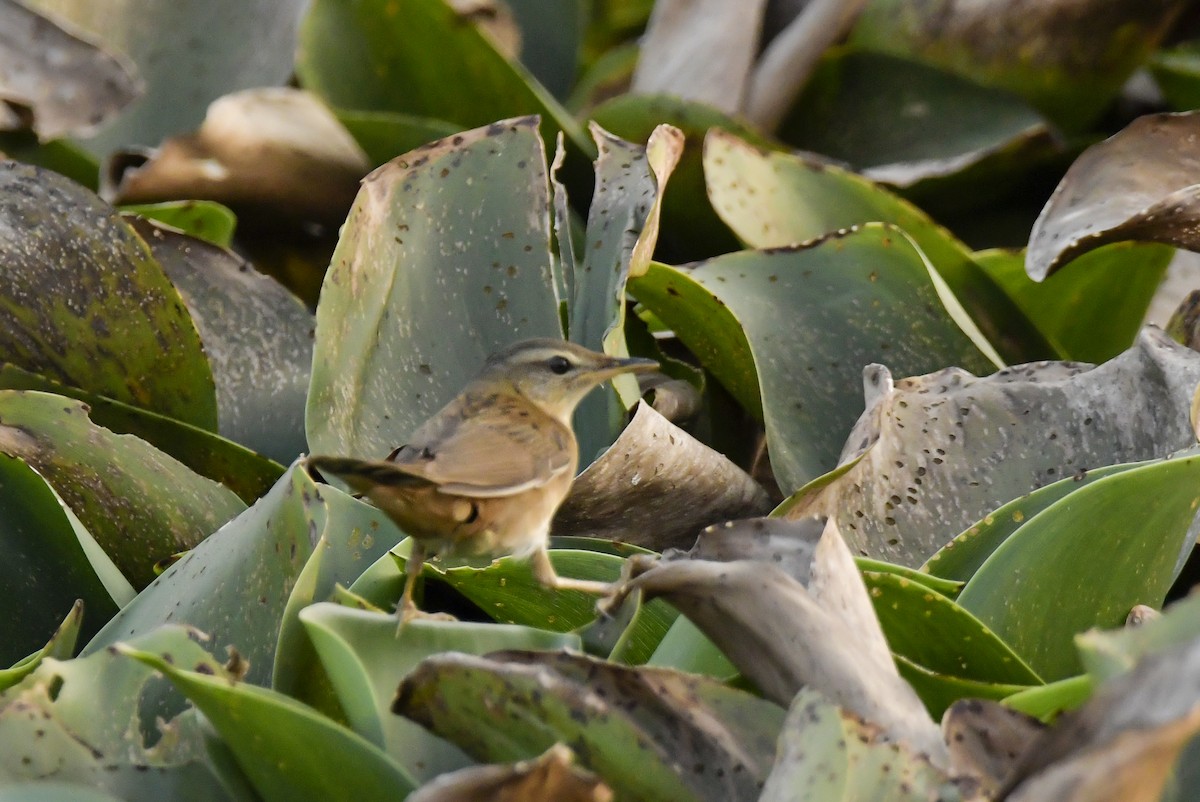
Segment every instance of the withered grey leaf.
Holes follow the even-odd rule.
[[[290,88],[258,88],[227,95],[213,102],[200,128],[193,134],[168,139],[145,161],[132,152],[117,152],[110,159],[102,177],[105,182],[102,193],[116,203],[145,203],[181,199],[212,199],[232,207],[240,217],[277,226],[309,222],[339,226],[353,203],[360,181],[370,168],[366,155],[329,109],[310,93]]]
[[[1142,116],[1110,138],[1087,149],[1073,163],[1043,209],[1031,231],[1025,267],[1032,279],[1040,281],[1081,254],[1113,241],[1132,240],[1161,242],[1190,250],[1200,250],[1200,151],[1194,145],[1200,130],[1200,112]]]
[[[1145,658],[1133,670],[1105,684],[1081,709],[1065,714],[1055,726],[1033,741],[995,798],[1017,802],[1157,802],[1181,749],[1200,729],[1200,639],[1194,639]]]
[[[615,598],[640,588],[647,599],[662,596],[694,622],[769,699],[787,705],[802,687],[811,687],[842,708],[881,728],[886,738],[906,742],[942,766],[946,754],[939,730],[910,686],[898,674],[859,571],[835,524],[830,520],[813,549],[806,586],[775,565],[755,560],[720,562],[670,555],[657,561],[636,556],[627,562],[627,574]],[[797,536],[811,539],[814,532],[809,522],[794,525]],[[709,544],[702,551],[711,554],[716,547]]]
[[[569,495],[553,521],[552,535],[580,535],[617,539],[659,551],[670,547],[689,547],[699,531],[706,526],[727,519],[764,514],[772,506],[766,492],[740,468],[668,421],[645,402],[639,402],[633,419],[610,448],[578,477]]]
[[[1,107],[16,102],[30,110],[29,120],[22,114],[13,114],[15,125],[29,124],[42,140],[70,134],[86,134],[118,112],[141,93],[142,85],[132,64],[122,55],[108,51],[55,21],[36,12],[17,0],[0,0],[0,91]],[[4,114],[0,119],[0,130],[6,127]]]
[[[263,275],[234,253],[147,219],[130,216],[127,221],[148,245],[188,307],[212,367],[217,396],[219,434],[287,465],[307,448],[304,433],[304,412],[312,358],[314,318],[298,299],[270,277]]]
[[[758,560],[776,565],[801,584],[808,586],[816,548],[822,537],[827,521],[817,517],[794,520],[764,517],[731,521],[704,529],[690,553],[692,559],[721,561],[728,562],[741,559]]]
[[[873,399],[853,429],[840,458],[842,463],[860,457],[857,463],[830,481],[810,485],[787,502],[789,519],[823,514],[837,520],[853,552],[914,567],[996,507],[1044,485],[1106,465],[1162,457],[1196,441],[1189,420],[1190,403],[1200,377],[1200,354],[1186,349],[1153,327],[1144,329],[1131,349],[1095,368],[1085,363],[1045,362],[1011,367],[983,379],[956,368],[894,382],[879,365],[865,370]]]
[[[553,800],[557,802],[610,802],[613,797],[611,789],[593,775],[574,766],[574,754],[563,744],[555,744],[538,758],[506,765],[473,766],[439,776],[407,797],[407,802],[515,802],[526,799]]]
[[[1036,737],[1047,727],[1038,720],[993,701],[978,699],[964,699],[953,703],[943,716],[942,727],[950,758],[951,773],[957,776],[965,775],[975,779],[984,793],[991,798]]]

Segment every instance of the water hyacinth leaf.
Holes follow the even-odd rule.
[[[1188,535],[1200,497],[1200,454],[1194,453],[1140,466],[1093,482],[1034,516],[993,553],[962,590],[958,601],[1020,653],[1039,674],[1048,679],[1061,679],[1078,672],[1081,666],[1072,638],[1092,626],[1118,627],[1136,603],[1159,608],[1172,582],[1181,551],[1190,549],[1194,535]],[[1031,620],[1028,609],[1054,609],[1055,615]]]
[[[341,124],[354,138],[365,154],[372,168],[378,167],[398,156],[418,148],[430,142],[453,135],[461,129],[459,125],[431,118],[393,112],[335,109],[334,113]]]
[[[519,114],[540,114],[563,132],[574,147],[586,155],[595,153],[580,127],[543,86],[519,64],[505,58],[486,34],[443,0],[416,0],[351,2],[347,0],[317,0],[312,4],[300,30],[296,68],[301,85],[315,92],[335,108],[395,112],[449,121],[461,127],[476,127]]]
[[[0,751],[0,775],[9,783],[31,780],[80,783],[127,798],[187,799],[197,802],[229,799],[209,769],[195,719],[188,714],[155,725],[153,715],[143,718],[142,694],[158,685],[152,669],[107,650],[88,657],[62,661],[47,659],[19,683],[0,694],[0,739],[7,747]],[[202,665],[213,671],[221,669],[183,627],[168,627],[135,640],[136,647],[170,654],[185,665]],[[146,745],[152,737],[157,741],[152,748]]]
[[[1196,614],[1200,607],[1200,596],[1189,596],[1167,607],[1160,619],[1144,626],[1132,627],[1125,626],[1114,630],[1090,630],[1077,636],[1076,641],[1084,668],[1097,682],[1105,682],[1134,669],[1138,661],[1149,655],[1200,636],[1200,617]]]
[[[133,219],[130,225],[142,236],[189,308],[210,362],[216,384],[220,435],[286,464],[305,450],[304,413],[312,359],[313,316],[298,299],[273,279],[257,272],[249,263],[225,249],[143,219]]]
[[[1022,252],[995,250],[974,253],[975,260],[1009,295],[1036,326],[1051,340],[1060,346],[1066,359],[1100,363],[1117,355],[1132,344],[1173,255],[1173,250],[1161,245],[1117,243],[1084,254],[1073,261],[1069,270],[1058,271],[1049,279],[1040,283],[1031,280],[1025,271],[1025,258]]]
[[[565,99],[576,82],[585,30],[592,22],[595,11],[576,1],[548,4],[536,0],[506,0],[504,5],[510,9],[520,30],[521,41],[520,60],[538,82],[560,100]]]
[[[367,177],[348,219],[325,280],[317,313],[317,336],[306,420],[309,444],[313,451],[367,457],[384,457],[476,374],[488,355],[522,337],[561,337],[551,275],[549,195],[545,157],[535,118],[522,118],[459,134],[393,160]]]
[[[15,390],[35,390],[76,399],[86,404],[93,422],[117,434],[132,434],[171,456],[198,474],[225,485],[249,505],[266,493],[285,470],[282,466],[214,433],[169,417],[58,383],[10,364],[2,364],[0,368],[0,388]]]
[[[1062,713],[1079,707],[1091,697],[1094,687],[1091,677],[1086,674],[1017,691],[1003,699],[1005,706],[1047,722],[1057,719]]]
[[[582,764],[603,779],[620,798],[635,800],[756,800],[783,716],[778,706],[708,679],[664,669],[622,667],[578,655],[501,652],[486,658],[450,654],[435,656],[418,665],[400,685],[393,710],[455,742],[472,756],[492,763],[531,758],[558,741],[574,743]]]
[[[1007,700],[1014,695],[1033,689],[1041,689],[1042,685],[1026,686],[967,679],[957,676],[936,672],[908,660],[897,653],[894,658],[901,677],[911,686],[934,719],[939,721],[947,709],[960,700],[973,699]]]
[[[676,619],[651,656],[646,662],[647,665],[673,668],[691,673],[705,675],[726,682],[738,676],[737,670],[720,649],[693,623],[685,616],[680,615]]]
[[[120,211],[126,214],[133,214],[150,219],[182,231],[192,237],[200,239],[222,248],[230,248],[238,219],[228,207],[214,201],[198,200],[183,200],[148,204],[122,206]]]
[[[442,773],[470,765],[472,761],[457,748],[406,719],[392,714],[389,710],[400,682],[420,661],[432,655],[447,652],[481,655],[507,649],[554,650],[580,648],[579,637],[523,627],[459,622],[411,621],[398,633],[395,615],[350,609],[326,603],[306,607],[299,616],[334,687],[353,730],[382,748],[421,783]]]
[[[620,540],[658,551],[671,547],[690,547],[701,528],[720,521],[767,513],[772,505],[765,491],[743,470],[669,421],[644,402],[640,402],[629,425],[622,431],[616,442],[579,476],[554,520],[552,530],[555,535],[581,535]]]
[[[32,781],[25,783],[10,784],[0,790],[0,802],[121,802],[120,798],[97,790],[82,784]]]
[[[1073,259],[1107,243],[1125,240],[1155,241],[1192,250],[1200,249],[1195,230],[1200,208],[1200,160],[1191,145],[1200,128],[1200,112],[1147,115],[1137,118],[1120,132],[1084,151],[1069,168],[1031,229],[1025,270],[1036,281],[1041,281]]]
[[[937,729],[910,686],[900,678],[862,578],[833,521],[828,522],[818,539],[803,583],[773,564],[743,559],[725,562],[674,556],[655,561],[644,557],[631,558],[615,600],[638,589],[646,599],[662,597],[693,621],[770,700],[787,704],[803,685],[816,689],[899,740],[906,740],[928,754],[939,755],[944,748]],[[811,537],[813,532],[797,531],[797,535]]]
[[[120,643],[115,650],[163,673],[212,723],[232,752],[237,763],[264,799],[320,800],[340,797],[367,799],[406,795],[416,786],[411,777],[381,750],[360,736],[285,695],[243,682],[222,669],[214,673],[211,666],[202,662],[194,666],[169,653],[161,653]],[[341,770],[331,773],[325,760],[312,760],[314,754],[336,762]]]
[[[1142,331],[1132,349],[1100,366],[1053,362],[1013,367],[981,379],[956,368],[894,382],[886,369],[874,365],[865,373],[871,402],[849,438],[843,459],[857,454],[858,462],[831,482],[801,492],[788,502],[787,516],[832,515],[842,524],[848,542],[857,553],[910,566],[920,565],[942,546],[993,510],[998,499],[1015,499],[1039,487],[1107,465],[1159,457],[1196,442],[1189,420],[1192,393],[1200,378],[1200,357],[1152,328]]]
[[[87,655],[169,623],[187,624],[208,633],[213,654],[222,654],[226,647],[235,647],[249,667],[246,680],[265,685],[270,681],[281,620],[292,588],[314,546],[312,539],[320,504],[314,483],[303,472],[292,467],[263,499],[215,532],[173,564],[113,618],[83,650]]]
[[[409,802],[459,802],[466,799],[477,800],[525,799],[541,798],[552,799],[556,802],[601,802],[612,798],[612,791],[592,774],[574,766],[574,756],[566,746],[556,743],[538,758],[506,765],[492,765],[466,768],[440,777],[424,785],[407,798]]]
[[[38,166],[58,173],[93,191],[99,188],[99,165],[95,158],[69,140],[57,139],[41,143],[32,132],[0,132],[0,154],[11,160]]]
[[[986,515],[933,554],[920,569],[936,576],[956,580],[961,591],[962,583],[968,581],[998,547],[1032,517],[1084,485],[1134,467],[1141,463],[1124,463],[1086,471],[1039,488],[1002,505]]]
[[[243,221],[276,228],[314,223],[330,227],[339,226],[354,199],[359,181],[369,168],[366,155],[333,114],[317,97],[301,90],[281,87],[260,87],[223,96],[210,104],[202,124],[194,133],[169,138],[146,158],[142,150],[112,155],[106,169],[107,191],[120,205],[195,198],[217,201],[231,207]]]
[[[101,42],[107,49],[126,54],[136,65],[146,91],[117,118],[83,143],[95,154],[107,154],[120,147],[157,145],[163,138],[194,128],[201,120],[205,107],[219,96],[245,88],[285,84],[292,72],[296,31],[303,0],[221,0],[217,3],[196,5],[160,0],[117,6],[98,5],[87,0],[30,0],[28,6],[73,24]]]
[[[0,6],[0,121],[5,120],[4,108],[11,103],[27,108],[32,118],[30,127],[45,141],[68,134],[85,134],[116,114],[140,93],[141,87],[134,68],[123,58],[69,32],[50,19],[13,0],[4,0]]]
[[[946,178],[970,169],[986,170],[988,161],[1013,148],[1025,156],[1016,164],[1027,168],[1037,155],[1053,148],[1047,122],[1021,99],[1004,91],[992,89],[932,67],[900,58],[843,47],[826,54],[805,90],[792,106],[777,135],[793,146],[849,163],[873,180],[906,188],[932,178]],[[938,128],[937,137],[925,135],[933,124]]]
[[[1180,43],[1171,47],[1161,49],[1151,56],[1147,66],[1164,98],[1169,107],[1177,111],[1186,111],[1200,108],[1200,44],[1193,40]]]
[[[890,225],[870,224],[801,246],[728,254],[691,267],[687,274],[722,302],[743,326],[758,371],[771,464],[780,487],[787,493],[837,465],[837,457],[860,409],[855,388],[863,365],[880,360],[928,369],[949,364],[973,366],[985,371],[990,363],[946,310],[938,290],[940,279],[904,232]]]
[[[72,609],[79,599],[87,606],[88,637],[120,608],[100,574],[112,571],[111,581],[123,579],[92,542],[85,545],[90,536],[69,514],[57,495],[37,472],[19,459],[3,456],[0,460],[0,545],[6,557],[0,568],[0,576],[8,593],[11,613],[0,627],[0,665],[7,665],[43,645],[61,623],[62,609]],[[133,591],[128,588],[129,596],[119,595],[120,603],[127,602]],[[73,615],[78,619],[82,611],[74,611]]]
[[[783,727],[775,763],[759,802],[829,802],[834,800],[883,799],[899,802],[916,802],[940,797],[948,778],[938,764],[909,743],[895,743],[867,719],[863,719],[831,703],[819,691],[804,688],[793,700]]]
[[[82,625],[84,603],[80,600],[76,600],[67,615],[42,648],[15,663],[10,668],[0,669],[0,692],[10,688],[36,669],[44,659],[49,658],[60,660],[67,660],[74,656],[76,645]],[[14,643],[15,639],[6,637],[6,644]],[[10,550],[5,551],[11,554]]]
[[[135,437],[117,435],[92,423],[83,404],[60,396],[30,391],[1,391],[0,400],[0,452],[23,460],[38,472],[70,508],[129,581],[140,588],[152,581],[154,562],[191,547],[246,508],[233,492],[195,473],[166,454]]]
[[[1167,0],[1147,4],[1138,0],[1114,2],[1079,2],[1072,0],[987,1],[965,4],[941,0],[875,0],[869,3],[850,40],[866,48],[913,58],[959,73],[984,85],[998,87],[1022,96],[1059,125],[1076,130],[1086,127],[1106,108],[1131,73],[1141,65],[1171,28],[1184,4]]]
[[[216,430],[217,412],[213,378],[198,335],[181,299],[139,238],[97,196],[59,175],[33,166],[0,162],[0,251],[4,256],[5,291],[0,299],[0,314],[6,322],[0,345],[8,361],[51,379],[172,416],[201,427]]]
[[[1029,361],[1057,356],[1057,350],[1033,325],[998,285],[975,263],[965,245],[931,220],[923,211],[868,180],[832,165],[792,154],[768,152],[719,129],[706,135],[704,149],[704,171],[713,208],[745,244],[758,248],[773,248],[806,242],[838,230],[874,221],[893,223],[911,237],[987,339],[979,345],[990,355],[991,346],[1007,361]]]

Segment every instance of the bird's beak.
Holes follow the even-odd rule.
[[[637,357],[628,357],[624,358],[612,358],[605,364],[599,365],[592,373],[596,382],[601,382],[619,374],[630,373],[644,373],[657,370],[661,367],[656,360]]]

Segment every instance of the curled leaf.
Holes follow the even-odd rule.
[[[424,785],[407,798],[407,802],[502,802],[519,799],[551,799],[557,802],[610,802],[613,798],[612,791],[598,778],[574,765],[574,756],[565,745],[555,744],[538,758],[507,765],[492,765],[472,767],[443,775]]]

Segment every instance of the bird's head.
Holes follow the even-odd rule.
[[[591,389],[618,374],[656,370],[660,366],[654,360],[639,358],[619,358],[596,352],[569,342],[547,338],[520,341],[490,356],[477,381],[502,386],[518,393],[554,417],[567,423],[576,406]]]

